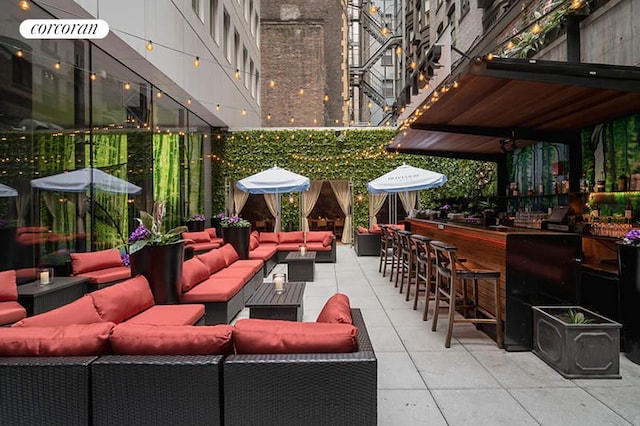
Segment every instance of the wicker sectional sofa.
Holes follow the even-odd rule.
[[[13,424],[111,425],[115,424],[194,425],[277,424],[334,425],[375,425],[377,418],[377,362],[360,310],[347,308],[354,324],[321,324],[247,319],[242,333],[233,330],[241,326],[218,325],[210,327],[134,325],[126,324],[115,325],[110,338],[112,348],[117,354],[94,353],[83,356],[6,356],[6,338],[0,332],[0,382],[2,422]],[[285,329],[283,335],[267,336],[252,349],[256,334],[273,325]],[[323,331],[317,340],[313,332],[305,343],[300,337],[299,329],[316,329]],[[248,352],[230,355],[231,340],[236,352]],[[282,343],[289,353],[277,353]],[[166,341],[178,340],[172,349]],[[125,347],[116,340],[125,337]],[[304,352],[306,346],[317,350]],[[268,353],[258,353],[265,346]],[[334,353],[329,348],[342,348]],[[163,341],[153,338],[164,335]],[[126,354],[137,350],[141,354]]]

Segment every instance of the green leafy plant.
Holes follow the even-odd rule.
[[[166,245],[181,242],[181,233],[186,232],[187,226],[179,226],[172,229],[167,232],[162,232],[162,227],[166,214],[166,202],[158,202],[154,204],[153,215],[144,211],[140,211],[140,218],[135,219],[139,222],[138,227],[133,231],[129,237],[129,253],[134,253],[148,246]]]
[[[584,313],[576,311],[569,309],[567,313],[569,321],[569,323],[574,324],[588,324],[593,323],[593,320],[585,317]]]
[[[236,215],[231,216],[225,216],[221,217],[221,228],[245,228],[251,226],[250,222]]]

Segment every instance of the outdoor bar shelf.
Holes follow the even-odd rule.
[[[505,313],[505,349],[509,351],[531,350],[533,339],[533,316],[531,307],[541,305],[576,304],[581,265],[581,236],[577,234],[502,227],[488,227],[421,219],[407,219],[406,224],[409,231],[457,246],[458,255],[488,269],[499,271],[501,275],[500,286],[502,309]],[[494,312],[495,307],[489,291],[484,286],[489,284],[480,281],[479,304],[490,312]],[[485,333],[494,336],[494,326],[484,326]]]

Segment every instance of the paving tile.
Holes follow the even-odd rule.
[[[634,425],[640,425],[640,404],[639,400],[640,392],[640,387],[615,387],[607,386],[605,387],[587,387],[585,390],[623,418]]]
[[[443,352],[450,351],[465,351],[464,347],[461,345],[457,345],[449,349],[445,348],[444,343],[444,336],[443,334],[431,331],[431,327],[429,322],[422,322],[422,325],[414,326],[400,326],[396,327],[397,332],[404,345],[409,352],[439,351]]]
[[[406,351],[396,331],[393,327],[371,326],[367,326],[367,330],[375,351],[376,353],[383,352],[397,352]]]
[[[573,388],[525,388],[508,390],[511,394],[537,421],[546,426],[574,426],[595,425],[599,426],[610,425],[629,425],[629,423],[597,399],[590,395],[583,389],[575,387]]]
[[[453,426],[464,425],[483,426],[481,425],[492,426],[533,425],[538,424],[510,394],[504,389],[455,389],[451,390],[432,390],[433,396],[439,407],[448,425]]]
[[[425,390],[380,390],[378,393],[378,426],[385,426],[409,425],[414,426],[426,425],[433,426],[445,426],[447,424],[429,391]]]
[[[452,350],[443,352],[412,352],[411,356],[429,389],[477,389],[498,388],[501,386],[474,357],[469,352]]]
[[[565,379],[531,352],[481,351],[472,354],[504,388],[541,387],[575,387],[576,385],[570,380]]]
[[[388,317],[386,313],[383,309],[363,308],[362,307],[361,312],[364,318],[367,328],[371,326],[391,326],[392,324]],[[352,299],[351,304],[352,307],[359,307],[355,305]]]
[[[376,356],[378,361],[378,389],[426,389],[425,384],[408,354],[405,352],[376,352]]]
[[[422,318],[422,312],[414,311],[411,309],[403,308],[398,309],[385,309],[388,315],[394,324],[399,327],[402,326],[412,326],[419,325],[423,323]]]

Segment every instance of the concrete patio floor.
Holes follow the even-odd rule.
[[[304,321],[314,321],[327,299],[337,291],[349,296],[352,307],[361,308],[378,360],[378,425],[385,425],[581,425],[640,425],[640,367],[621,355],[620,364],[622,380],[567,380],[530,352],[507,352],[498,348],[493,340],[470,325],[456,325],[450,349],[444,348],[446,318],[441,314],[437,332],[431,332],[431,321],[422,322],[423,303],[416,312],[389,280],[378,273],[378,257],[357,257],[351,246],[337,245],[337,264],[316,264],[315,281],[307,283],[304,300]],[[286,265],[279,263],[273,272],[286,272]],[[238,317],[247,317],[249,311],[245,308]]]

